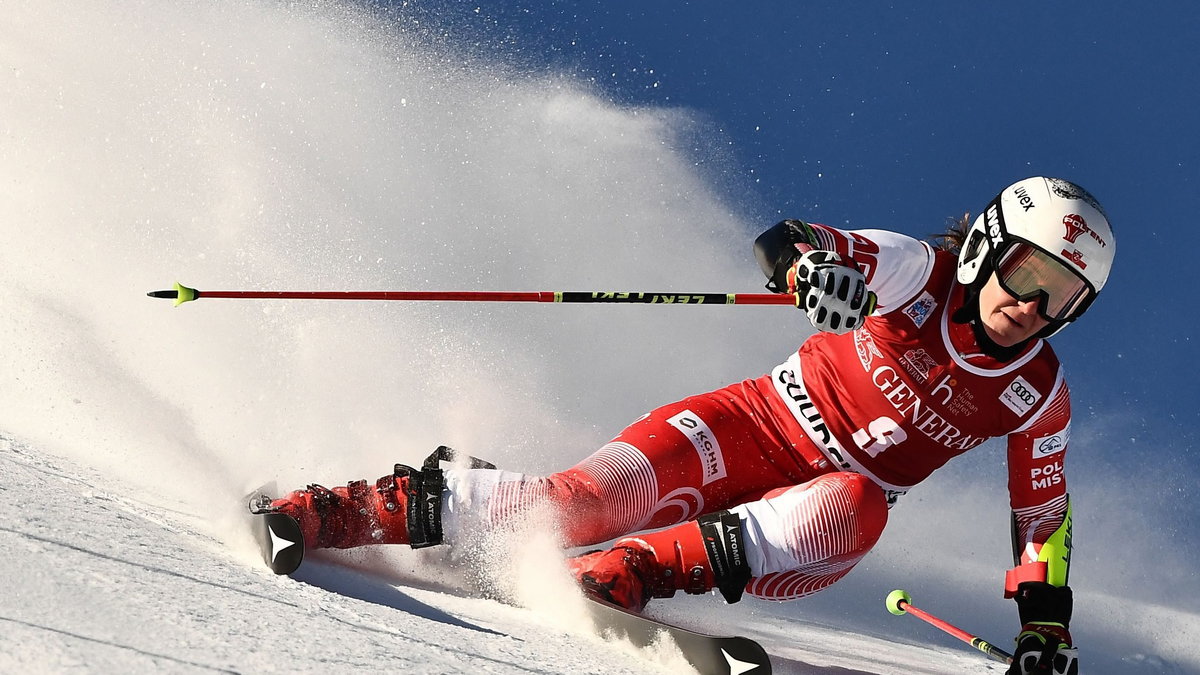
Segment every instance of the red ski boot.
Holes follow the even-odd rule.
[[[456,454],[452,449],[442,446],[426,459],[420,470],[396,463],[393,474],[381,478],[371,487],[364,480],[354,481],[343,487],[330,489],[314,484],[273,501],[269,508],[297,519],[307,548],[348,548],[372,544],[407,544],[419,548],[442,543],[441,502],[445,481],[439,462],[455,460]],[[491,464],[467,456],[470,468],[495,468]]]
[[[726,511],[709,515],[662,531],[625,538],[617,541],[612,549],[590,553],[568,560],[568,567],[587,594],[640,613],[650,599],[672,597],[678,589],[691,594],[702,594],[717,587],[729,603],[738,602],[751,575],[744,556],[740,523],[737,516]]]
[[[299,522],[306,548],[349,548],[370,544],[409,544],[406,517],[408,476],[398,477],[393,474],[380,478],[372,488],[364,480],[352,481],[347,486],[330,489],[314,484],[303,490],[295,491],[273,502],[270,508],[290,516]]]

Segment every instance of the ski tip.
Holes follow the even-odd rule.
[[[153,298],[175,299],[174,305],[177,306],[185,302],[193,301],[199,296],[199,292],[195,289],[184,286],[176,281],[174,289],[151,291],[146,295]]]
[[[304,541],[298,522],[284,514],[276,512],[266,512],[255,515],[258,520],[255,533],[265,564],[277,575],[288,575],[294,572],[300,565],[303,559]]]
[[[889,612],[896,616],[904,615],[907,611],[903,606],[911,603],[911,595],[906,591],[901,589],[897,589],[889,593],[885,602]]]
[[[266,522],[268,533],[272,541],[272,558],[268,565],[276,575],[290,575],[302,564],[304,549],[304,540],[298,522],[289,516],[279,513],[274,513],[263,517]]]
[[[273,501],[272,495],[277,494],[276,483],[271,481],[245,495],[243,499],[247,505],[249,516],[252,520],[252,530],[261,552],[263,561],[275,573],[281,575],[289,575],[297,569],[303,560],[304,547],[304,538],[298,522],[294,518],[270,508]]]

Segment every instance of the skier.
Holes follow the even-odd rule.
[[[1068,582],[1072,517],[1063,464],[1070,430],[1070,400],[1062,369],[1046,339],[1080,317],[1106,284],[1116,244],[1105,214],[1088,192],[1066,180],[1034,176],[1005,188],[971,224],[966,216],[935,245],[883,230],[848,231],[787,219],[757,237],[754,250],[772,291],[792,293],[817,332],[771,373],[660,407],[628,426],[609,443],[572,468],[543,478],[482,467],[439,469],[437,456],[418,469],[402,465],[373,484],[358,480],[332,490],[315,484],[274,501],[271,508],[298,519],[307,546],[345,548],[373,544],[407,544],[418,548],[457,540],[476,528],[494,528],[531,507],[550,505],[567,546],[586,546],[620,537],[611,548],[568,559],[569,570],[588,593],[638,611],[651,599],[718,589],[729,603],[746,593],[774,600],[800,598],[827,587],[846,575],[879,539],[895,500],[946,462],[994,437],[1006,436],[1015,566],[1006,573],[1005,596],[1015,598],[1021,623],[1012,673],[1078,672],[1069,626],[1073,601]]]

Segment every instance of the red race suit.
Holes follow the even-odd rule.
[[[1063,524],[1068,507],[1063,462],[1070,426],[1069,393],[1058,360],[1049,345],[1038,338],[1005,363],[983,353],[970,325],[952,320],[967,293],[955,280],[956,256],[909,237],[881,230],[845,231],[814,225],[822,249],[834,251],[858,264],[879,303],[860,329],[843,335],[817,333],[771,373],[661,407],[630,425],[611,442],[573,468],[545,477],[486,470],[451,471],[443,509],[447,535],[478,525],[492,526],[533,504],[550,502],[560,515],[560,528],[568,545],[589,545],[633,532],[672,525],[727,508],[738,514],[747,535],[749,563],[754,574],[747,591],[773,600],[800,597],[824,588],[846,574],[872,547],[886,524],[888,506],[950,459],[994,437],[1007,436],[1008,484],[1020,564],[1036,560],[1042,544]]]

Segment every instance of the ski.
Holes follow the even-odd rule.
[[[640,647],[650,647],[664,633],[677,645],[684,658],[702,675],[769,675],[772,671],[767,653],[758,643],[748,638],[733,636],[716,636],[697,632],[657,621],[607,602],[589,597],[587,603],[589,614],[602,633],[610,632]]]
[[[288,515],[270,510],[272,499],[263,488],[252,493],[247,498],[250,515],[253,520],[252,531],[258,544],[264,561],[276,574],[283,575],[291,574],[299,567],[303,559],[304,543],[299,523]]]
[[[769,675],[772,671],[766,651],[756,642],[747,638],[735,636],[714,636],[660,622],[598,599],[589,598],[586,604],[589,614],[600,631],[623,638],[640,647],[650,647],[665,633],[678,647],[684,658],[702,675]],[[268,485],[247,495],[247,505],[253,533],[265,563],[275,574],[286,575],[293,573],[303,561],[304,543],[299,523],[289,516],[271,509],[273,486]]]

